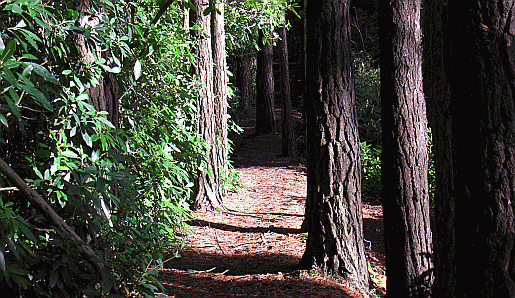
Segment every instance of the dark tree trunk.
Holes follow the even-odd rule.
[[[108,111],[107,119],[116,127],[119,128],[119,105],[118,101],[119,95],[119,87],[114,74],[106,72],[102,77],[98,79],[98,84],[88,89],[88,103],[92,105],[97,111]],[[83,59],[88,63],[93,63],[98,58],[102,57],[107,59],[111,53],[111,49],[104,51],[100,51],[100,49],[92,49],[89,47],[85,36],[81,34],[77,34],[75,38],[79,52]],[[96,25],[99,21],[97,16],[86,19],[85,16],[90,16],[92,11],[91,12],[90,1],[88,0],[75,0],[74,4],[78,12],[84,13],[78,20],[81,26],[85,26],[84,22],[88,21],[92,25]]]
[[[214,163],[217,164],[220,171],[228,172],[228,158],[227,135],[227,83],[225,41],[224,14],[225,0],[215,4],[220,13],[214,10],[211,14],[212,28],[212,34],[213,68],[214,79],[213,80],[214,107],[215,127],[216,138],[215,145],[216,154],[213,156],[218,160]]]
[[[281,87],[282,109],[282,156],[289,156],[296,157],[295,141],[294,132],[292,112],[292,106],[290,88],[289,63],[288,57],[287,36],[285,27],[278,27],[278,31],[280,39],[278,43],[280,53],[279,60],[281,75]]]
[[[449,1],[448,22],[444,38],[449,47],[445,53],[447,78],[450,94],[449,106],[452,134],[452,189],[455,205],[455,263],[456,267],[455,294],[460,297],[515,297],[515,219],[513,207],[515,196],[515,23],[515,9],[513,1]]]
[[[241,94],[245,116],[249,114],[250,108],[250,104],[253,92],[251,87],[252,77],[253,54],[249,51],[245,51],[242,57],[242,62],[240,70],[241,80]]]
[[[380,10],[381,48],[381,85],[383,142],[382,161],[383,205],[385,233],[387,277],[387,297],[430,297],[433,279],[432,246],[429,212],[427,130],[426,108],[422,85],[422,36],[420,20],[421,1],[404,1],[397,0],[381,2]]]
[[[450,92],[447,74],[445,70],[446,63],[444,58],[446,55],[445,34],[449,28],[447,28],[447,0],[434,0],[425,2],[424,64],[424,88],[427,105],[427,112],[429,123],[432,129],[433,146],[436,181],[436,188],[434,198],[434,222],[433,226],[434,276],[433,297],[456,297],[455,287],[457,275],[455,261],[455,209],[453,164],[452,153],[452,118],[449,112],[450,98]]]
[[[316,266],[326,273],[341,275],[352,281],[363,290],[368,290],[369,277],[363,239],[363,227],[361,193],[361,163],[353,78],[350,39],[349,0],[323,0],[307,9],[307,39],[308,95],[306,99],[308,126],[308,161],[306,213],[305,221],[308,232],[306,250],[300,264],[301,268]]]
[[[276,129],[275,115],[274,96],[273,59],[273,46],[271,40],[267,40],[261,47],[261,49],[258,53],[257,63],[256,86],[257,91],[256,108],[256,134],[264,134],[275,133]],[[260,33],[259,43],[262,43],[264,38],[262,33]]]
[[[191,10],[190,21],[192,25],[199,24],[201,28],[191,32],[196,41],[193,51],[197,60],[193,68],[193,74],[198,75],[200,79],[202,91],[197,101],[197,107],[199,115],[198,131],[203,137],[209,148],[204,156],[205,164],[199,172],[199,176],[196,181],[194,197],[194,208],[212,210],[222,208],[222,198],[219,187],[220,174],[219,176],[218,152],[216,144],[216,131],[215,100],[213,94],[213,64],[211,39],[207,33],[211,33],[211,16],[202,14],[209,5],[209,0],[193,0],[196,10]]]

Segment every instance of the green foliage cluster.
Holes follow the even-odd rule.
[[[161,289],[157,279],[157,269],[165,260],[165,253],[172,248],[179,250],[183,244],[181,238],[188,231],[184,223],[189,217],[189,200],[194,175],[205,146],[196,132],[194,99],[198,91],[196,80],[187,73],[191,61],[188,34],[180,27],[183,7],[173,5],[157,24],[150,23],[159,9],[152,0],[91,1],[93,12],[88,22],[73,6],[73,1],[7,0],[0,3],[0,153],[22,177],[46,199],[82,239],[86,240],[105,265],[105,271],[99,272],[93,265],[96,261],[84,256],[73,242],[62,234],[19,193],[9,188],[10,182],[0,174],[0,288],[2,292],[26,297],[53,296],[105,295],[117,287],[121,296],[134,292],[150,296]],[[120,83],[121,105],[120,123],[110,123],[108,112],[96,110],[89,100],[88,92],[101,85],[108,72],[116,75]],[[84,37],[94,60],[88,62],[82,57],[75,39],[80,36]]]

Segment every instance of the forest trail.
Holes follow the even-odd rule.
[[[343,279],[324,276],[314,271],[301,271],[293,269],[301,258],[305,248],[306,233],[300,231],[303,218],[306,192],[306,169],[302,159],[295,160],[289,157],[278,157],[281,152],[280,134],[262,135],[257,137],[253,135],[253,118],[249,117],[242,126],[245,130],[243,134],[233,138],[236,150],[231,158],[235,167],[242,175],[241,179],[245,187],[224,198],[225,211],[213,212],[195,212],[194,217],[190,224],[196,232],[186,237],[187,248],[181,252],[181,257],[168,261],[159,274],[159,279],[165,288],[168,297],[363,297],[360,293],[353,290]],[[367,253],[374,282],[380,288],[385,286],[384,265],[384,251],[382,233],[382,207],[364,204],[364,224]],[[299,121],[299,113],[295,117]]]

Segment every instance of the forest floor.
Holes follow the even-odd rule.
[[[300,231],[303,218],[306,193],[306,175],[305,158],[278,157],[281,153],[281,133],[267,135],[255,136],[253,130],[255,121],[253,117],[248,117],[241,125],[244,130],[243,134],[230,138],[234,141],[235,151],[231,158],[235,167],[242,175],[241,179],[245,186],[224,198],[225,210],[214,212],[196,212],[190,224],[195,232],[185,238],[187,246],[181,253],[181,257],[168,261],[160,271],[159,279],[166,290],[166,297],[366,297],[340,277],[325,276],[316,270],[296,270],[295,267],[303,255],[307,234]],[[382,207],[363,202],[365,246],[375,295],[383,297],[386,284],[384,257]],[[300,113],[295,113],[296,127],[301,127]]]

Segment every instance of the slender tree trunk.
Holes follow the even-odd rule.
[[[281,73],[281,87],[282,109],[282,156],[291,156],[296,157],[296,153],[294,132],[292,112],[292,107],[290,86],[289,63],[286,28],[283,26],[278,28],[280,40],[278,44],[280,51],[279,61]]]
[[[396,0],[382,2],[380,10],[381,46],[381,85],[383,140],[382,162],[383,204],[385,232],[387,279],[387,292],[389,297],[430,297],[433,279],[432,268],[432,239],[429,214],[427,130],[426,109],[422,85],[422,35],[420,21],[421,0],[415,1],[404,1]]]
[[[273,44],[269,40],[262,45],[261,49],[258,53],[257,64],[257,73],[256,78],[257,82],[256,87],[257,91],[256,108],[256,134],[264,134],[275,133],[276,129],[274,97],[274,89],[273,66],[272,64],[273,60]],[[263,33],[260,33],[259,42],[263,42]]]
[[[429,123],[432,129],[433,146],[436,180],[436,189],[434,199],[434,223],[433,240],[435,277],[433,292],[433,297],[456,297],[455,289],[457,274],[455,260],[455,211],[454,184],[452,150],[452,118],[449,112],[450,98],[450,92],[447,74],[445,70],[446,64],[445,59],[446,55],[445,32],[450,29],[447,25],[447,0],[434,0],[425,2],[424,65],[424,88],[427,105],[427,111]]]
[[[241,60],[242,62],[240,68],[240,82],[241,96],[243,103],[244,115],[248,115],[250,108],[250,104],[252,96],[251,81],[252,83],[252,72],[253,56],[250,51],[245,51],[242,56]]]
[[[324,273],[341,275],[352,281],[361,289],[368,290],[369,278],[363,240],[363,227],[361,193],[361,165],[352,66],[352,58],[350,42],[349,0],[323,0],[307,9],[307,39],[308,95],[306,99],[308,126],[308,161],[306,213],[305,223],[308,231],[306,250],[300,263],[300,267],[318,266]]]
[[[448,26],[444,39],[449,46],[444,58],[449,62],[446,66],[450,95],[449,112],[452,122],[452,143],[453,193],[455,204],[455,253],[456,275],[455,294],[460,297],[515,297],[515,217],[514,213],[515,185],[515,3],[511,1],[483,1],[449,1]]]
[[[209,5],[209,0],[194,0],[193,3],[197,9],[190,11],[190,19],[192,26],[199,23],[200,29],[191,31],[196,41],[193,52],[196,56],[197,60],[193,67],[193,74],[198,75],[201,82],[201,93],[197,100],[197,107],[199,116],[198,131],[203,137],[209,147],[204,157],[205,162],[201,168],[198,179],[196,181],[194,197],[194,208],[211,210],[223,208],[221,195],[219,185],[220,176],[219,175],[218,152],[216,144],[216,130],[215,101],[213,93],[213,63],[211,39],[207,33],[211,33],[211,16],[202,14]]]
[[[214,104],[215,129],[216,135],[216,151],[215,158],[217,158],[216,164],[221,172],[228,173],[227,120],[227,74],[226,70],[227,66],[226,60],[225,41],[224,14],[225,1],[221,1],[215,5],[220,12],[215,11],[211,12],[212,32],[211,36],[212,40],[213,62],[213,71],[214,77],[213,82]]]

